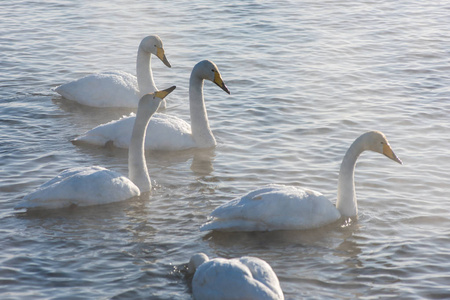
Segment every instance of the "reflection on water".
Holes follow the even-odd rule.
[[[213,160],[215,155],[215,149],[203,149],[195,151],[191,166],[191,170],[193,171],[195,175],[200,176],[205,176],[211,174],[214,170],[213,164]]]
[[[203,252],[212,257],[257,256],[267,261],[278,275],[286,299],[423,298],[449,298],[450,203],[448,199],[450,82],[448,49],[449,3],[442,1],[367,1],[221,2],[172,2],[82,1],[22,2],[5,0],[0,3],[0,50],[0,245],[0,299],[72,298],[191,299],[188,280],[184,279],[183,268],[193,253]],[[96,126],[129,114],[134,110],[87,108],[61,98],[51,89],[88,74],[114,70],[135,73],[136,46],[148,34],[159,34],[172,66],[171,70],[156,60],[151,66],[157,87],[177,85],[177,90],[169,96],[167,112],[189,121],[188,85],[192,67],[200,60],[211,59],[220,67],[223,78],[233,92],[230,97],[212,84],[205,84],[205,99],[210,124],[219,145],[215,149],[193,150],[170,153],[150,151],[146,153],[149,172],[154,186],[150,194],[111,205],[29,213],[12,209],[25,195],[66,168],[97,165],[128,175],[128,151],[116,148],[75,146],[69,141]],[[357,162],[355,178],[359,212],[358,220],[344,221],[317,230],[256,233],[203,233],[198,230],[214,208],[268,182],[300,186],[323,192],[330,199],[335,199],[339,166],[346,150],[356,137],[369,130],[382,130],[405,165],[399,166],[375,153],[364,153]]]

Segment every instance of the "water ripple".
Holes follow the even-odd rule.
[[[182,0],[157,3],[118,1],[81,1],[54,0],[45,2],[23,1],[3,1],[0,5],[0,53],[0,245],[0,294],[2,299],[109,298],[191,299],[189,282],[181,271],[193,253],[204,252],[213,257],[257,256],[268,261],[278,275],[287,299],[409,298],[449,298],[449,244],[450,206],[448,199],[450,83],[448,45],[448,3],[442,1],[424,2],[413,0],[399,2],[377,1],[250,1],[214,3],[206,0],[187,3]],[[211,151],[189,151],[173,154],[147,152],[148,166],[154,185],[151,195],[112,205],[29,214],[12,209],[22,197],[64,169],[76,166],[100,165],[127,175],[127,151],[113,149],[81,148],[69,143],[74,137],[98,125],[129,114],[131,110],[86,108],[61,98],[52,90],[58,85],[95,72],[117,70],[135,73],[135,55],[140,39],[149,34],[160,34],[173,69],[168,69],[156,58],[152,62],[156,85],[162,87],[177,84],[177,92],[170,96],[167,112],[189,121],[188,85],[191,69],[196,62],[207,58],[216,62],[231,92],[230,97],[208,81],[204,87],[208,116],[219,146]],[[205,234],[197,230],[214,208],[254,188],[270,183],[304,186],[320,191],[335,202],[339,166],[346,150],[357,136],[368,130],[382,130],[405,165],[400,166],[375,153],[364,153],[357,162],[355,176],[360,218],[349,223],[339,223],[319,230],[259,233]]]

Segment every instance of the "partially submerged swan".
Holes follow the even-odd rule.
[[[319,192],[292,186],[276,185],[269,185],[263,188],[257,189],[220,206],[211,213],[211,219],[205,224],[199,230],[246,231],[295,230],[317,228],[334,222],[343,217],[357,217],[357,204],[354,181],[354,171],[357,158],[363,151],[370,150],[380,153],[401,164],[401,160],[395,155],[384,134],[378,131],[372,131],[363,134],[355,140],[346,153],[341,164],[339,175],[336,207]]]
[[[278,278],[268,263],[261,259],[254,257],[244,257],[231,259],[217,258],[210,260],[204,253],[198,253],[191,257],[188,267],[188,271],[194,274],[192,282],[192,288],[194,299],[199,300],[224,300],[231,299],[264,300],[283,300],[284,296],[280,286]]]
[[[121,71],[107,72],[89,75],[77,80],[61,85],[54,90],[65,98],[79,103],[84,105],[96,107],[127,107],[134,108],[138,106],[139,100],[143,95],[157,91],[153,78],[151,67],[151,54],[156,55],[166,66],[171,67],[164,53],[163,45],[161,40],[157,35],[152,35],[144,38],[141,42],[138,49],[136,64],[136,76]],[[166,104],[164,100],[160,106],[165,109]]]
[[[98,166],[73,168],[64,171],[56,177],[42,185],[35,191],[25,196],[22,202],[15,207],[17,209],[23,208],[30,209],[53,209],[74,206],[88,206],[115,202],[125,200],[133,197],[138,196],[142,193],[150,191],[152,186],[148,172],[144,152],[144,137],[146,132],[146,128],[151,117],[155,113],[163,99],[171,92],[175,89],[175,85],[171,88],[151,94],[144,95],[139,102],[136,120],[133,130],[129,152],[128,160],[129,174],[129,179],[118,173]]]
[[[208,148],[216,146],[216,141],[210,128],[205,105],[203,93],[203,84],[205,79],[211,81],[219,86],[223,90],[229,94],[231,94],[223,81],[217,66],[212,62],[208,60],[203,60],[195,65],[191,73],[190,80],[189,91],[190,113],[191,125],[178,117],[165,114],[156,114],[152,117],[147,130],[152,133],[147,135],[145,143],[145,149],[149,150],[182,150],[192,148]],[[131,130],[136,116],[132,115],[115,121],[100,125],[73,140],[76,144],[85,143],[94,145],[103,146],[108,143],[120,148],[128,148],[130,143]]]

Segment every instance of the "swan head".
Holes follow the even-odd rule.
[[[171,68],[171,66],[166,57],[165,54],[162,41],[159,36],[155,35],[151,35],[144,38],[141,42],[139,47],[146,52],[153,54],[159,58],[167,67]]]
[[[393,151],[386,137],[382,132],[378,131],[372,131],[362,135],[365,136],[367,150],[369,150],[377,152],[384,155],[394,161],[400,164],[402,164],[402,162]]]
[[[208,261],[209,259],[207,255],[203,253],[197,253],[192,256],[188,264],[188,273],[190,274],[194,274],[197,268],[202,264]]]
[[[211,61],[207,60],[203,60],[196,64],[194,67],[193,73],[197,74],[200,78],[209,80],[216,84],[217,85],[223,90],[227,93],[230,94],[230,92],[224,82],[222,78],[218,68],[216,64]]]
[[[159,107],[160,103],[162,102],[164,98],[174,90],[175,90],[176,86],[173,86],[167,89],[163,90],[162,90],[149,94],[144,95],[140,100],[139,103],[139,107],[147,107],[151,112],[152,113],[156,112]]]

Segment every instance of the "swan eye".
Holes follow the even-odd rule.
[[[215,72],[215,70],[213,69],[210,71]]]

